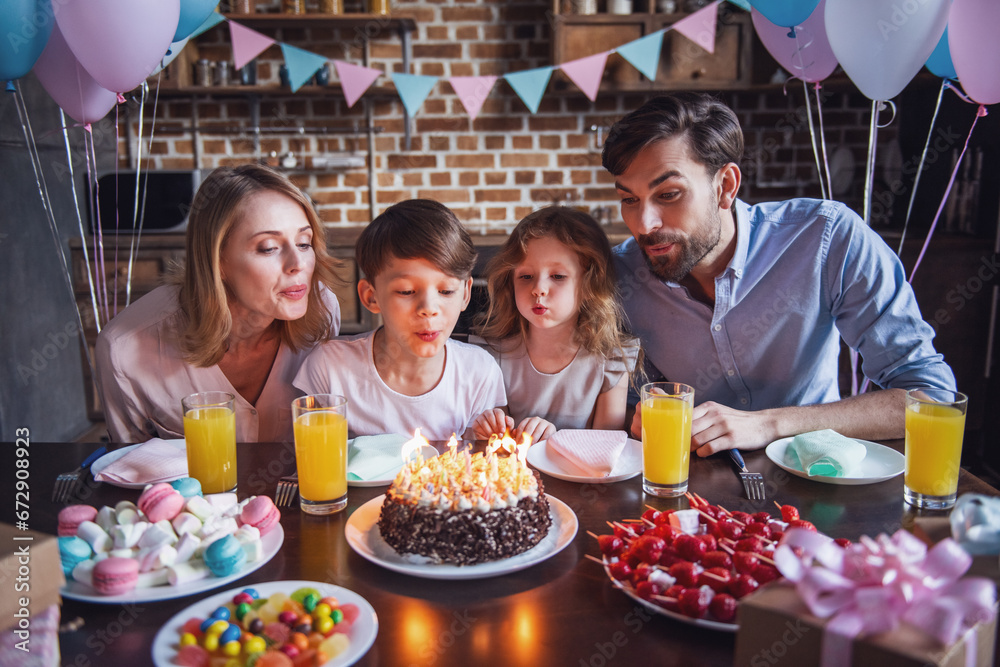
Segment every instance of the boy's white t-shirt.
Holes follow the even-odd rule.
[[[507,402],[501,370],[495,360],[484,350],[476,346],[451,339],[445,342],[446,359],[443,377],[434,388],[420,396],[409,396],[396,392],[386,385],[375,368],[373,353],[374,331],[359,335],[335,338],[316,347],[303,363],[293,382],[294,386],[307,394],[330,393],[347,397],[348,427],[349,437],[390,433],[412,435],[417,427],[428,440],[446,440],[454,433],[460,438],[477,416],[489,409],[505,406]]]

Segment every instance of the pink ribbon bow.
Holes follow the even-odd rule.
[[[883,534],[874,539],[865,537],[845,548],[839,546],[830,537],[804,529],[792,528],[787,531],[774,555],[775,564],[784,577],[795,583],[797,591],[811,613],[820,618],[829,618],[822,640],[821,667],[834,667],[851,664],[852,645],[855,638],[890,631],[901,622],[908,622],[947,647],[977,622],[991,620],[996,599],[996,584],[985,578],[961,578],[973,560],[954,540],[947,538],[928,550],[925,544],[902,528],[891,537]],[[968,667],[975,664],[975,643],[971,641],[965,657]]]

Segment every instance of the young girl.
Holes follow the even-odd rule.
[[[553,205],[530,214],[521,221],[487,269],[490,307],[480,320],[478,330],[501,366],[507,393],[509,416],[499,409],[486,412],[475,421],[475,436],[481,439],[513,427],[516,440],[525,432],[538,442],[562,428],[624,429],[629,374],[635,366],[639,349],[637,340],[624,336],[611,263],[611,248],[605,233],[588,213]]]

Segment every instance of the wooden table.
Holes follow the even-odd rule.
[[[600,567],[583,556],[598,553],[596,542],[586,532],[607,533],[606,520],[639,517],[647,504],[661,509],[685,507],[687,501],[651,498],[642,493],[640,477],[609,485],[575,484],[543,476],[546,492],[568,504],[579,518],[579,534],[562,552],[537,565],[512,574],[480,580],[446,581],[417,578],[387,570],[356,555],[347,544],[343,530],[348,517],[362,504],[384,493],[385,488],[350,488],[348,509],[330,517],[308,516],[295,507],[283,509],[284,546],[270,562],[230,587],[269,581],[298,579],[330,582],[351,589],[369,601],[378,613],[379,629],[375,643],[358,665],[556,665],[601,667],[608,664],[732,665],[735,635],[708,630],[649,613],[611,585]],[[911,525],[917,514],[902,502],[903,477],[864,486],[836,486],[797,478],[774,466],[762,451],[746,453],[747,468],[765,474],[768,500],[760,505],[747,500],[727,455],[692,460],[690,490],[731,510],[778,512],[772,501],[796,505],[804,517],[830,536],[854,539]],[[81,629],[61,635],[62,665],[151,664],[151,646],[156,632],[172,615],[216,591],[178,599],[138,605],[101,605],[64,600],[63,622],[79,617],[85,622]],[[59,506],[49,501],[57,473],[72,469],[99,445],[33,443],[30,448],[30,528],[55,535]],[[239,495],[273,494],[278,477],[294,470],[293,447],[287,444],[244,444],[238,447]],[[98,506],[136,498],[139,492],[90,482],[81,501]],[[958,491],[996,495],[1000,492],[963,470]],[[3,446],[0,468],[14,474],[14,446]],[[1,521],[14,523],[13,492],[0,513]]]

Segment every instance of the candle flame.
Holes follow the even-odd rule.
[[[532,444],[532,439],[530,435],[526,433],[522,433],[522,442],[516,446],[517,459],[522,465],[526,465],[526,459],[528,450]]]
[[[412,439],[403,444],[401,448],[401,456],[404,463],[409,463],[415,451],[418,455],[418,458],[422,459],[421,451],[424,446],[429,446],[429,442],[426,438],[422,436],[419,428],[417,428]]]
[[[509,454],[513,454],[517,448],[517,443],[511,435],[509,430],[505,430],[504,434],[500,436],[496,434],[491,434],[487,445],[486,452],[487,456],[497,452],[502,448]]]

